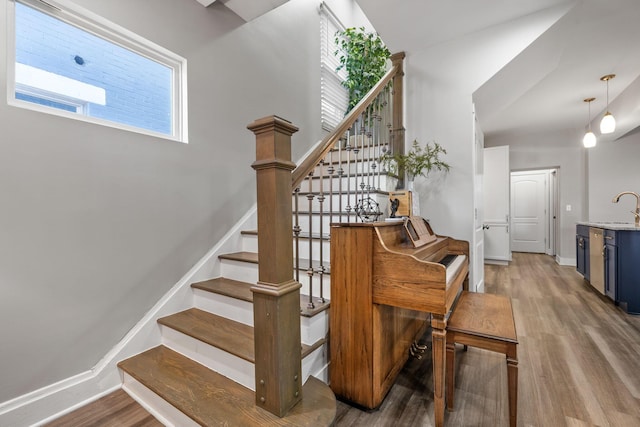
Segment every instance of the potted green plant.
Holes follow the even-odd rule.
[[[381,163],[385,166],[386,170],[397,175],[406,174],[407,182],[407,189],[411,190],[414,178],[418,176],[422,176],[427,177],[430,171],[435,169],[439,171],[449,171],[450,165],[439,157],[447,153],[445,149],[438,142],[426,143],[423,148],[415,139],[410,149],[406,154],[394,153],[385,153],[381,158]]]
[[[347,79],[341,83],[349,91],[349,103],[347,112],[353,108],[384,75],[387,69],[387,61],[391,56],[390,52],[376,33],[367,32],[364,27],[356,28],[352,27],[336,33],[336,43],[340,48],[333,53],[339,57],[340,64],[335,71],[339,71],[344,68],[347,74]]]

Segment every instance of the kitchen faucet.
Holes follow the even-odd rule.
[[[619,200],[622,195],[626,194],[630,194],[635,196],[636,198],[636,207],[635,212],[633,211],[630,212],[633,213],[635,217],[635,225],[636,227],[640,226],[640,196],[638,193],[630,191],[623,191],[615,196],[612,201],[614,203],[618,203]]]

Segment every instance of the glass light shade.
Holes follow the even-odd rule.
[[[605,115],[603,117],[600,123],[600,130],[601,134],[607,134],[612,133],[616,130],[615,129],[616,124],[615,119],[611,113],[607,111]]]
[[[596,144],[596,137],[594,133],[590,131],[589,131],[584,135],[583,139],[583,143],[584,147],[589,148],[594,147]]]

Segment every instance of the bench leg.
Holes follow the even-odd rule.
[[[451,339],[447,341],[446,350],[446,406],[448,411],[453,411],[454,405],[455,377],[455,343]]]
[[[507,364],[508,386],[509,409],[510,425],[512,427],[517,427],[517,405],[518,395],[517,391],[518,387],[518,362],[515,353],[515,347],[514,345],[513,353],[513,357],[507,356]]]

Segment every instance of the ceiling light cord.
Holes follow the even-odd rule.
[[[591,119],[590,108],[591,102],[595,100],[592,96],[591,98],[587,98],[583,100],[583,101],[588,103],[588,130],[585,134],[583,138],[583,144],[585,148],[591,148],[596,146],[597,140],[595,135],[591,129]]]

